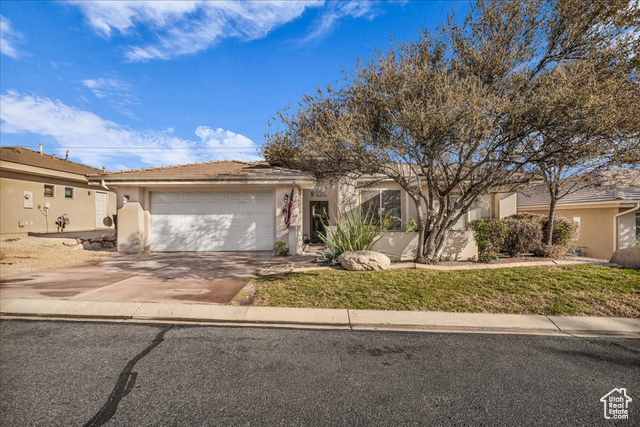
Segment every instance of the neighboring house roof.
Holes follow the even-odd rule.
[[[53,155],[41,154],[39,152],[16,146],[17,147],[0,147],[0,160],[20,164],[46,169],[76,174],[83,175],[94,174],[102,171],[99,169],[59,158]]]
[[[212,161],[209,162],[128,170],[93,174],[89,177],[111,182],[122,181],[165,181],[210,180],[227,181],[248,180],[308,180],[307,176],[298,171],[272,166],[263,161],[250,162],[234,161]]]
[[[640,202],[640,170],[634,169],[627,169],[623,170],[614,170],[598,172],[592,177],[594,184],[569,194],[558,201],[558,205],[583,203],[588,204],[599,202],[614,202],[619,201]],[[524,207],[548,205],[550,201],[547,186],[543,184],[536,184],[517,194],[517,207]]]

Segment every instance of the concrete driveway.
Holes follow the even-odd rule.
[[[42,271],[13,277],[0,281],[0,298],[28,298],[41,299],[45,298],[100,301],[171,302],[228,303],[272,257],[272,252],[216,252],[214,253],[164,253],[124,256],[96,263],[79,266]]]

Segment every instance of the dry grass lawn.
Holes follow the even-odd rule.
[[[0,263],[0,278],[4,279],[8,277],[38,271],[70,266],[107,259],[119,255],[115,252],[83,250],[81,245],[77,247],[69,247],[62,244],[63,239],[26,236],[16,236],[14,237],[3,237],[0,241],[0,249],[4,255]]]

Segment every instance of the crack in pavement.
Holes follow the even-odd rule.
[[[116,413],[120,402],[123,398],[131,392],[136,382],[138,373],[132,371],[135,366],[139,361],[150,353],[157,346],[164,341],[164,335],[174,326],[170,325],[165,327],[156,335],[151,344],[129,361],[120,373],[113,389],[106,402],[98,412],[83,427],[88,427],[101,426],[108,422]]]

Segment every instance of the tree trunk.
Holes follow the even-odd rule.
[[[550,204],[548,218],[548,223],[545,232],[545,243],[548,245],[552,245],[553,240],[553,234],[555,214],[556,207],[557,203],[557,199],[552,196],[550,200]]]
[[[423,254],[423,263],[429,264],[433,264],[437,263],[437,247],[436,243],[437,237],[437,230],[432,227],[429,232],[426,236]]]
[[[422,208],[420,201],[418,200],[416,203],[415,201],[418,219],[418,242],[416,250],[416,257],[415,262],[420,263],[425,263],[424,252],[425,233],[427,222],[423,215]]]

